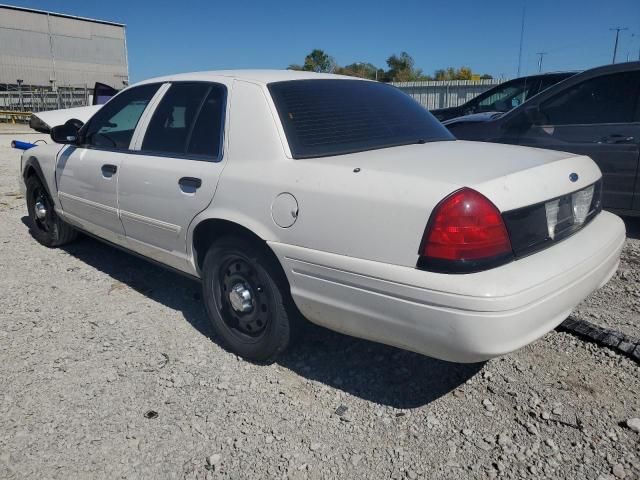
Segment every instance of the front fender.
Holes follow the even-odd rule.
[[[62,150],[64,146],[59,144],[42,144],[25,151],[23,155],[23,159],[21,175],[23,183],[30,170],[34,172],[42,182],[47,192],[52,200],[57,211],[61,211],[61,206],[59,202],[57,193],[56,170],[56,165],[58,153]]]
[[[52,192],[56,192],[55,185],[55,167],[52,174],[48,175],[45,173],[38,158],[32,155],[30,155],[23,163],[22,167],[21,178],[23,187],[22,190],[26,196],[26,180],[28,176],[35,175],[41,182],[50,198],[54,201],[55,209],[59,211],[60,207],[58,200],[57,195],[53,195]]]

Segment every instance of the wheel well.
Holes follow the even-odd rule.
[[[34,176],[40,179],[40,181],[44,183],[44,178],[38,161],[36,157],[32,156],[26,160],[23,175],[25,182],[29,178]]]
[[[208,219],[197,225],[194,231],[192,243],[194,256],[198,270],[202,267],[206,253],[210,245],[216,240],[226,236],[235,236],[248,239],[264,248],[275,257],[275,255],[263,239],[242,225],[227,220],[219,219]]]
[[[36,169],[33,166],[29,165],[26,169],[24,173],[24,178],[25,180],[35,175],[37,175]]]

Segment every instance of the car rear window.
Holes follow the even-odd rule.
[[[179,158],[203,157],[203,160],[219,160],[221,155],[222,130],[225,111],[226,89],[223,85],[201,82],[181,82],[172,84],[162,99],[155,111],[147,128],[141,148],[143,152],[155,153],[169,155]]]
[[[310,158],[337,155],[402,145],[455,139],[446,128],[418,103],[395,87],[371,81],[322,79],[318,80],[297,80],[272,83],[268,86],[284,128],[293,158]]]

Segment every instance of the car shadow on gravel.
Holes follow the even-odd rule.
[[[410,409],[424,406],[459,387],[481,370],[485,363],[459,364],[442,361],[404,350],[344,335],[310,324],[303,339],[285,356],[278,363],[302,376],[340,390],[368,401],[400,409]]]
[[[438,360],[414,353],[341,334],[309,324],[306,332],[298,344],[278,360],[279,364],[300,376],[327,385],[368,401],[401,409],[409,409],[424,406],[455,389],[479,372],[484,364],[456,364]],[[199,332],[215,341],[201,301],[200,283],[86,236],[80,236],[77,241],[63,247],[66,252],[90,266],[110,276],[114,281],[108,292],[115,295],[119,289],[128,287],[174,310],[181,312],[186,320]],[[22,220],[25,225],[30,226],[29,218],[25,216]]]

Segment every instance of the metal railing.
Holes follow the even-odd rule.
[[[85,106],[90,104],[90,90],[85,86],[81,87],[73,86],[58,86],[55,90],[51,88],[9,84],[0,84],[0,121],[12,121],[24,119],[28,120],[30,113],[34,112],[59,109]]]
[[[90,96],[91,90],[84,86],[58,86],[54,91],[52,88],[10,84],[0,84],[0,121],[12,121],[23,119],[24,115],[10,115],[6,112],[34,112],[66,108],[85,106],[90,104]],[[504,81],[504,79],[488,79],[490,80],[466,81],[468,80],[448,81],[398,82],[392,84],[411,96],[428,109],[443,108],[457,106],[469,100]]]

